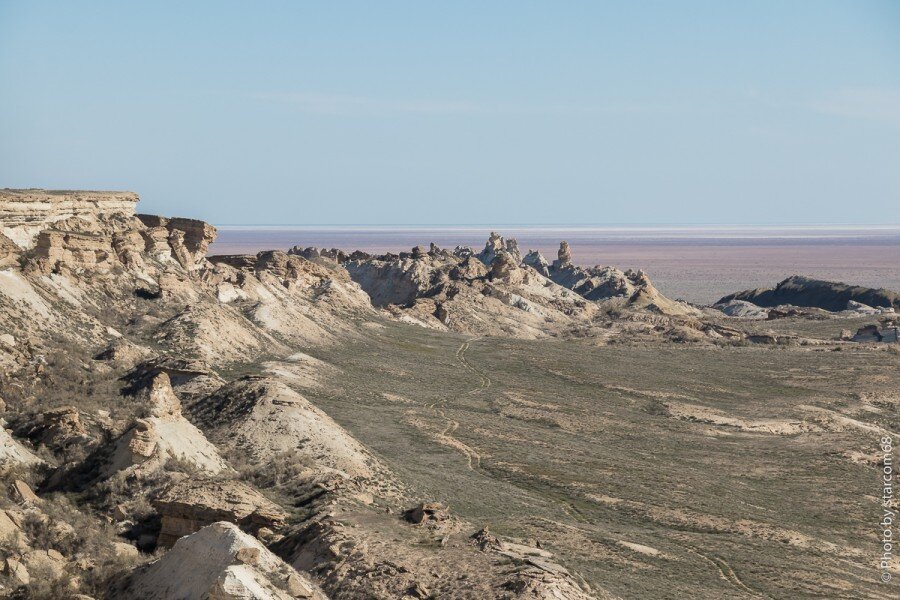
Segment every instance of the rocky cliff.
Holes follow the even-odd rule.
[[[9,238],[21,248],[28,249],[34,245],[37,234],[46,230],[72,230],[88,233],[112,228],[125,229],[133,218],[139,198],[137,194],[130,192],[74,191],[51,191],[39,189],[16,190],[3,188],[0,192],[0,232]]]

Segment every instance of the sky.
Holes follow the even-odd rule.
[[[131,190],[141,194],[141,212],[199,218],[218,224],[517,224],[528,225],[900,223],[900,1],[611,2],[589,1],[323,2],[124,2],[0,0],[0,187]]]

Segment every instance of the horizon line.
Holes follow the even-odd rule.
[[[515,228],[544,230],[560,229],[603,230],[679,229],[811,229],[879,229],[883,230],[900,229],[900,223],[763,223],[747,224],[721,223],[699,224],[695,223],[651,224],[620,223],[614,224],[533,224],[511,223],[442,224],[426,223],[402,224],[398,223],[376,224],[349,223],[281,224],[259,223],[219,223],[209,222],[216,227],[222,228],[308,229],[313,228],[404,228],[451,229]]]

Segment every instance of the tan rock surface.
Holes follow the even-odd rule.
[[[12,437],[10,433],[5,429],[0,426],[0,465],[4,464],[19,465],[37,465],[43,461],[35,455]]]
[[[201,471],[213,474],[232,470],[214,445],[210,443],[199,429],[182,416],[180,402],[172,389],[168,375],[163,371],[154,376],[150,383],[142,392],[149,416],[136,421],[117,441],[106,470],[107,475],[126,469],[143,466],[150,469],[158,468],[173,459],[184,462]]]
[[[2,189],[0,193],[0,231],[22,248],[29,248],[33,246],[37,233],[45,229],[52,228],[63,222],[78,221],[83,229],[96,228],[112,221],[126,219],[132,216],[139,197],[131,192],[53,191],[36,189],[22,190]]]
[[[279,380],[267,377],[248,377],[224,387],[196,405],[197,417],[209,431],[213,440],[224,448],[241,453],[253,463],[262,464],[270,457],[283,452],[296,451],[316,465],[339,471],[351,477],[371,478],[380,467],[374,457],[326,414],[311,404],[308,400]]]
[[[191,535],[178,540],[172,549],[155,561],[135,571],[131,578],[126,597],[140,599],[198,598],[272,600],[285,600],[291,598],[311,598],[315,600],[326,600],[326,596],[305,576],[295,571],[256,540],[231,523],[220,522],[210,525]],[[245,553],[248,548],[258,552],[258,561],[253,565],[243,564],[237,557],[238,553]]]
[[[233,481],[186,480],[172,485],[152,501],[162,518],[162,527],[159,537],[159,544],[167,547],[172,545],[177,539],[218,521],[225,521],[236,524],[246,531],[254,533],[262,527],[278,528],[287,516],[280,508],[253,488],[241,482]]]

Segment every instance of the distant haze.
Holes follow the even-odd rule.
[[[749,288],[770,287],[791,275],[797,274],[870,287],[900,290],[900,226],[888,227],[804,227],[758,228],[754,227],[622,228],[496,228],[502,234],[516,238],[523,253],[530,249],[540,250],[548,260],[554,259],[561,239],[571,243],[574,262],[585,266],[610,265],[625,269],[644,269],[664,295],[701,304],[712,303],[727,294]],[[460,244],[482,249],[491,229],[487,227],[327,227],[226,227],[219,229],[219,237],[210,248],[210,254],[244,254],[269,249],[285,250],[295,245],[360,250],[375,253],[407,251],[415,245],[429,246],[430,241],[448,249]]]
[[[236,224],[459,224],[886,223],[900,223],[900,3],[895,1],[623,2],[176,2],[0,2],[0,187],[127,189],[142,194],[141,211]]]

